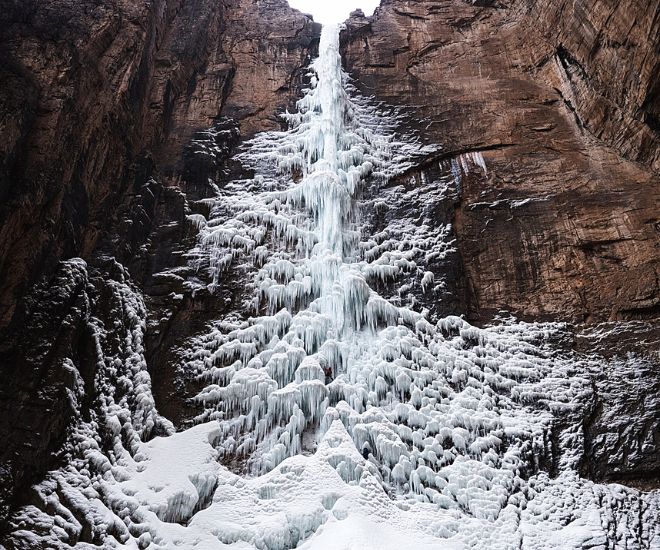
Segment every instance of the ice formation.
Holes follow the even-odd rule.
[[[195,398],[202,411],[195,426],[173,435],[166,425],[161,436],[144,443],[138,436],[158,421],[147,391],[136,408],[108,403],[107,428],[115,435],[113,449],[101,448],[95,439],[78,441],[79,454],[69,467],[52,474],[38,491],[49,513],[28,506],[14,521],[16,541],[40,541],[53,548],[74,542],[78,548],[314,549],[583,548],[660,548],[658,493],[645,494],[619,485],[599,485],[580,478],[576,471],[584,403],[590,392],[588,359],[577,360],[552,350],[563,329],[561,325],[506,322],[481,330],[456,317],[436,318],[377,290],[393,282],[425,292],[441,283],[427,263],[451,249],[448,227],[433,235],[423,226],[390,227],[376,236],[361,231],[363,197],[412,166],[422,146],[394,138],[393,121],[354,93],[341,67],[337,26],[323,28],[319,57],[312,65],[312,82],[296,113],[286,115],[290,130],[258,135],[238,157],[257,174],[252,180],[235,182],[218,191],[210,216],[193,215],[190,220],[200,231],[199,244],[190,254],[201,279],[208,277],[210,290],[219,287],[231,269],[247,278],[244,307],[192,341],[182,368],[195,374],[206,386]],[[139,323],[130,337],[133,354],[117,363],[133,386],[149,380],[141,364]],[[449,164],[456,185],[471,169],[487,170],[483,157],[478,153],[458,157]]]

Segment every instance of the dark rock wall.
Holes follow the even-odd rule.
[[[0,54],[3,85],[0,89],[0,114],[3,131],[0,170],[0,327],[9,324],[19,296],[45,273],[51,273],[59,258],[90,254],[108,227],[116,204],[129,189],[136,163],[144,154],[154,157],[158,170],[175,178],[182,150],[194,132],[212,126],[218,115],[230,116],[242,122],[243,135],[278,126],[276,115],[297,96],[296,84],[320,29],[307,17],[290,9],[285,0],[216,0],[132,2],[3,0],[0,4]]]
[[[12,504],[30,502],[28,487],[56,465],[75,421],[89,415],[99,394],[97,368],[110,360],[99,355],[96,330],[108,331],[109,342],[132,330],[116,306],[124,301],[112,280],[143,293],[148,317],[144,354],[149,363],[159,408],[176,421],[185,405],[185,395],[172,404],[169,395],[178,393],[170,367],[170,350],[225,307],[225,296],[179,294],[181,278],[160,272],[187,264],[183,254],[194,240],[195,230],[185,218],[198,207],[193,203],[211,193],[207,178],[221,179],[226,159],[240,141],[258,131],[280,127],[278,115],[296,99],[309,61],[316,51],[320,29],[309,17],[289,8],[285,0],[156,0],[152,2],[77,0],[0,0],[0,341],[0,435],[5,443],[0,451],[0,522]],[[73,399],[80,389],[75,372],[81,373],[84,397]],[[213,154],[197,155],[200,148]]]
[[[660,137],[658,132],[660,20],[659,2],[501,0],[469,3],[462,0],[423,1],[385,0],[373,18],[353,17],[343,37],[346,66],[362,91],[390,104],[414,108],[408,130],[444,148],[428,158],[428,167],[463,153],[481,152],[488,167],[487,176],[476,170],[463,178],[454,221],[458,247],[465,268],[468,312],[473,320],[487,319],[500,308],[530,318],[548,317],[590,321],[653,317],[660,312],[659,259]]]
[[[660,372],[657,351],[660,340],[660,324],[656,322],[632,321],[624,323],[605,323],[595,326],[587,326],[576,338],[576,349],[581,353],[598,357],[597,367],[592,374],[592,394],[582,421],[584,438],[580,468],[584,476],[600,481],[615,482],[633,486],[643,490],[650,490],[660,488],[660,403]]]

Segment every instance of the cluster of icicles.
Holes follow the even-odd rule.
[[[394,140],[383,119],[348,94],[347,77],[341,69],[337,27],[326,26],[322,33],[319,58],[314,62],[311,88],[298,104],[299,113],[285,115],[292,128],[286,132],[263,134],[254,140],[242,160],[260,173],[254,180],[229,185],[216,202],[215,217],[193,219],[202,229],[196,256],[218,286],[230,266],[258,266],[253,283],[254,297],[248,308],[257,316],[219,322],[210,333],[197,339],[186,368],[194,370],[207,385],[195,398],[205,408],[198,421],[218,420],[222,428],[221,453],[228,461],[242,461],[244,471],[257,475],[269,471],[289,456],[314,450],[315,444],[336,418],[342,420],[360,453],[372,461],[387,489],[451,507],[460,506],[481,517],[495,517],[516,485],[529,457],[545,449],[543,421],[538,418],[507,427],[502,411],[525,399],[526,383],[533,386],[547,362],[526,339],[496,331],[479,331],[455,316],[433,323],[424,314],[396,305],[373,290],[374,282],[386,283],[402,276],[420,279],[423,290],[433,285],[434,276],[403,251],[365,239],[359,230],[358,196],[368,182],[385,181],[396,166],[406,168],[400,155],[410,155],[416,144],[393,147]],[[268,167],[276,167],[277,176],[267,177]],[[360,470],[345,474],[358,480]],[[530,331],[530,340],[543,336]]]

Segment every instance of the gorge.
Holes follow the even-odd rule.
[[[355,11],[343,26],[319,25],[281,1],[86,3],[87,11],[63,0],[10,4],[4,14],[2,111],[5,142],[2,182],[2,390],[1,539],[6,548],[492,548],[660,548],[658,258],[658,4],[496,2],[384,0],[372,18]]]

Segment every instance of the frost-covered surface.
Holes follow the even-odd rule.
[[[157,413],[151,389],[151,381],[144,356],[144,336],[146,328],[146,309],[142,298],[130,281],[125,268],[108,258],[112,273],[97,287],[88,281],[88,292],[85,296],[92,313],[87,320],[94,349],[88,351],[96,360],[93,381],[94,400],[90,402],[83,378],[72,358],[64,357],[62,368],[69,372],[74,383],[68,393],[69,400],[79,416],[60,455],[66,466],[49,474],[44,482],[35,488],[35,494],[30,500],[34,503],[20,509],[11,519],[10,548],[55,548],[84,539],[99,542],[109,533],[121,536],[129,533],[120,518],[112,514],[101,501],[103,491],[98,484],[104,475],[108,475],[128,457],[139,452],[143,440],[158,434],[172,434],[174,429],[170,422]],[[81,277],[87,278],[88,267],[83,260],[74,258],[63,263],[61,269],[72,283]],[[110,323],[100,320],[100,309],[109,317]]]
[[[49,548],[65,542],[123,548],[271,549],[530,548],[660,548],[658,496],[615,485],[598,485],[577,475],[583,444],[582,420],[593,389],[589,377],[594,360],[560,351],[565,326],[508,321],[480,330],[458,317],[435,319],[407,297],[414,288],[424,293],[442,283],[427,266],[453,249],[448,226],[435,235],[425,224],[390,223],[377,235],[364,234],[360,222],[379,199],[368,195],[413,165],[419,146],[395,140],[391,121],[361,99],[351,99],[338,51],[338,29],[325,27],[312,87],[299,104],[299,113],[288,115],[291,131],[258,135],[240,158],[257,173],[253,180],[230,183],[211,202],[210,218],[197,215],[190,220],[200,228],[199,246],[190,253],[200,278],[188,282],[191,291],[208,281],[211,290],[221,285],[230,268],[236,268],[246,276],[246,303],[235,315],[216,321],[206,334],[192,340],[184,368],[206,384],[196,399],[202,411],[194,428],[146,442],[139,438],[157,419],[146,389],[136,401],[116,401],[117,388],[106,387],[103,423],[114,437],[102,447],[90,429],[75,442],[70,466],[52,474],[39,489],[45,507],[26,507],[14,520],[15,540],[42,541]],[[138,318],[126,342],[130,353],[111,363],[133,387],[149,386],[141,354],[142,326]],[[450,165],[456,185],[468,170],[487,170],[481,155],[456,158]],[[127,315],[140,315],[140,302],[121,290]],[[393,296],[376,292],[393,281],[399,289]]]

